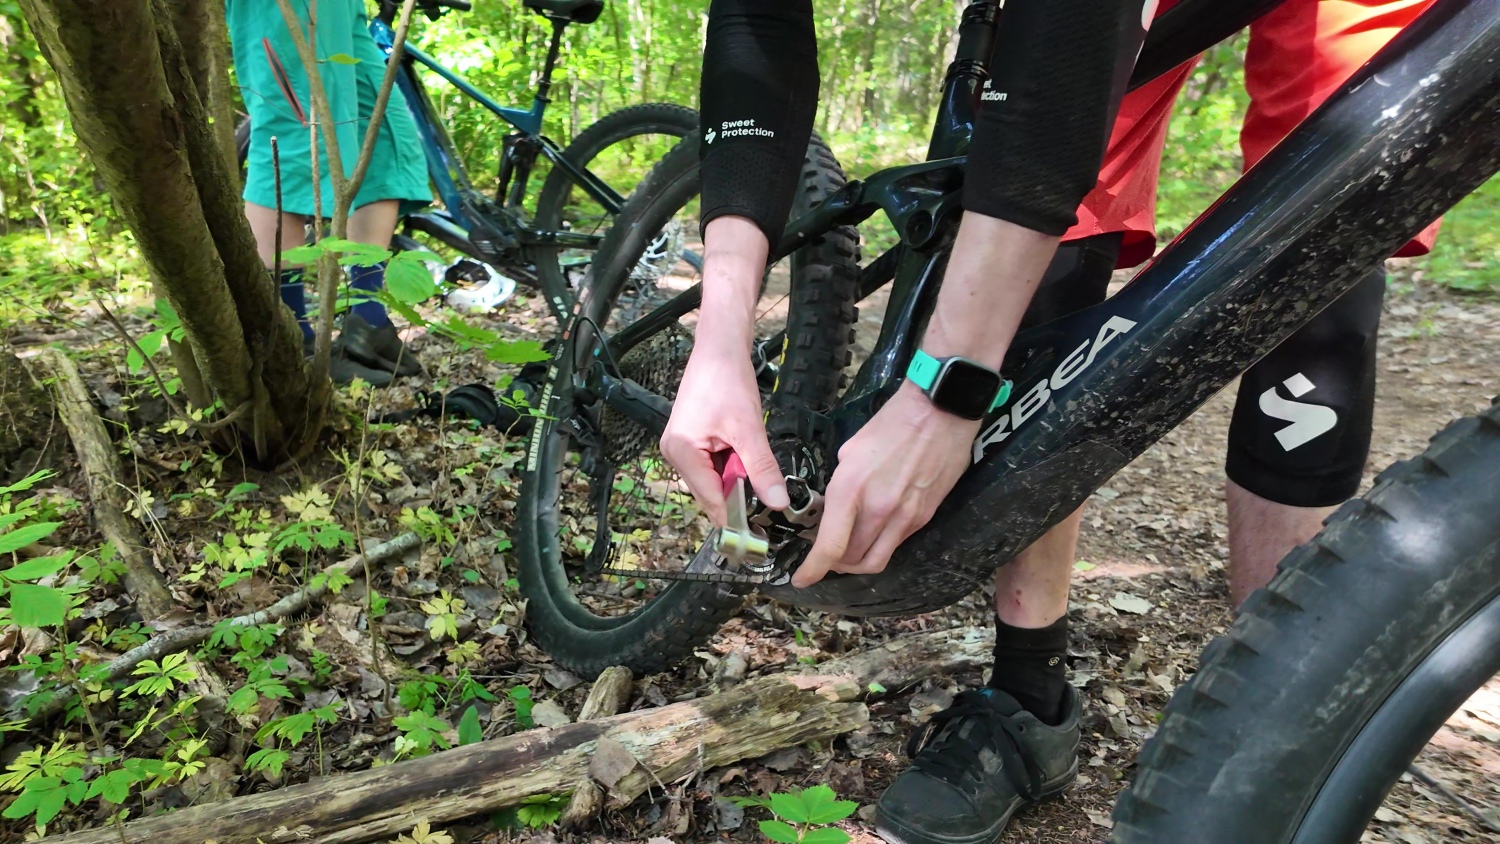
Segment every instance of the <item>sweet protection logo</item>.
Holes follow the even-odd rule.
[[[1275,433],[1275,437],[1286,451],[1290,451],[1333,429],[1338,421],[1337,413],[1331,408],[1321,405],[1284,399],[1278,393],[1274,385],[1260,395],[1258,404],[1261,411],[1272,418],[1293,423]],[[1281,383],[1294,398],[1300,398],[1315,389],[1315,385],[1299,371]]]

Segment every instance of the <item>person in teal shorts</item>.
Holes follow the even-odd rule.
[[[308,125],[313,109],[307,76],[276,0],[226,0],[226,15],[238,80],[251,126],[244,197],[246,214],[267,267],[274,267],[277,199],[271,140],[277,137],[281,188],[283,248],[299,245],[302,232],[315,215],[314,172]],[[384,72],[385,57],[369,34],[365,0],[290,0],[305,34],[310,11],[315,11],[315,49],[345,171],[352,174]],[[354,201],[348,227],[349,240],[388,247],[402,206],[423,205],[432,201],[425,159],[414,121],[398,89],[390,97],[368,171]],[[345,384],[357,376],[379,387],[389,383],[395,376],[420,374],[420,364],[403,346],[384,309],[377,301],[357,300],[344,319],[330,371],[335,380]],[[313,332],[307,317],[302,267],[284,269],[279,280],[282,299],[296,314],[310,348]],[[378,291],[384,284],[384,266],[349,268],[349,285],[357,290]],[[331,215],[334,203],[326,155],[320,145],[317,183],[323,215]]]

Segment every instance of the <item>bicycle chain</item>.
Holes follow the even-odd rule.
[[[706,572],[672,571],[616,568],[606,565],[600,569],[600,574],[642,579],[677,581],[719,583],[742,585],[767,585],[780,583],[788,575],[776,568],[761,574],[745,574],[733,572],[710,573]]]

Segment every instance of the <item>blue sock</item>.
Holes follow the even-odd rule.
[[[354,266],[349,268],[350,285],[353,289],[371,292],[375,292],[383,289],[385,268],[383,264],[371,266]],[[391,324],[383,305],[376,301],[368,299],[358,299],[351,305],[351,312],[358,315],[373,327],[378,328]]]
[[[292,310],[297,319],[303,333],[304,339],[310,339],[315,335],[307,317],[306,294],[302,268],[282,270],[279,282],[281,300]]]

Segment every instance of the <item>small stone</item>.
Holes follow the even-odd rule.
[[[561,707],[555,701],[547,700],[536,703],[532,710],[532,717],[536,724],[543,727],[553,728],[562,726],[571,723],[571,719]]]

